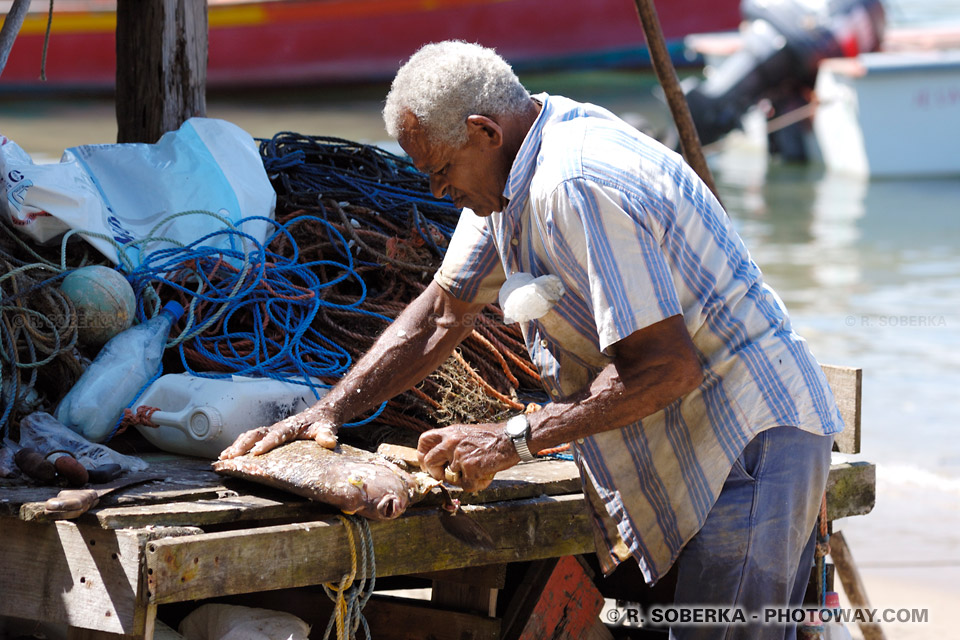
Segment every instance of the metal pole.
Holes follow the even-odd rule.
[[[712,175],[704,157],[697,132],[684,95],[668,52],[654,5],[653,0],[634,0],[636,8],[646,39],[653,67],[663,90],[679,134],[682,154],[687,162],[696,172],[719,201],[719,196]]]
[[[14,0],[13,4],[4,20],[2,28],[0,28],[0,76],[4,69],[15,39],[28,12],[31,0]]]

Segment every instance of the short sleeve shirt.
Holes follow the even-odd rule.
[[[540,93],[541,111],[521,146],[505,185],[506,208],[482,220],[466,208],[435,279],[445,290],[465,301],[494,302],[505,278],[516,272],[559,276],[566,292],[544,317],[521,324],[526,346],[550,397],[560,400],[583,389],[615,357],[618,341],[663,319],[681,315],[698,354],[705,375],[700,387],[656,413],[624,427],[596,434],[573,443],[574,456],[595,509],[599,557],[607,572],[628,556],[634,557],[651,584],[668,570],[687,541],[700,529],[735,460],[755,434],[775,426],[794,426],[819,435],[840,432],[843,424],[826,379],[804,340],[793,331],[785,308],[761,274],[717,199],[679,156],[600,107]]]

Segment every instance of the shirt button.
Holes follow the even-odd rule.
[[[556,399],[560,397],[560,394],[558,390],[555,389],[550,391],[551,395]]]
[[[519,242],[520,241],[516,238],[512,238],[511,241],[510,241],[513,246],[518,246]]]
[[[576,441],[577,444],[582,445],[584,444],[584,439],[582,438],[578,438]]]
[[[540,342],[540,346],[544,348],[545,348],[548,346],[548,342],[546,339],[542,339]]]

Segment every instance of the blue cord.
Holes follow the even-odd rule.
[[[270,378],[307,386],[319,400],[319,389],[331,386],[313,381],[317,378],[341,378],[353,363],[348,350],[311,326],[322,308],[342,310],[390,323],[389,317],[360,308],[367,296],[367,286],[358,272],[344,236],[329,222],[317,216],[302,215],[281,223],[265,217],[245,218],[236,227],[217,230],[185,246],[161,248],[145,256],[141,264],[126,275],[138,296],[137,317],[141,322],[156,314],[160,306],[157,287],[169,288],[187,299],[185,328],[168,342],[167,348],[176,348],[185,371],[191,375],[208,378],[226,378],[236,375]],[[289,228],[305,221],[320,223],[339,248],[344,260],[317,260],[299,263],[300,252]],[[352,280],[359,292],[355,299],[343,305],[323,299],[322,291]],[[274,228],[263,243],[238,229],[250,221],[264,221]],[[248,250],[211,248],[208,244],[215,237],[229,234],[245,241]],[[281,237],[292,247],[291,254],[284,257],[265,248]],[[188,361],[188,350],[194,353],[191,359],[208,362],[220,371],[195,371]],[[377,419],[387,406],[386,401],[367,417],[344,426],[359,426]],[[323,282],[313,270],[322,267],[336,274]],[[138,398],[159,374],[137,393]],[[110,435],[117,433],[122,415]]]

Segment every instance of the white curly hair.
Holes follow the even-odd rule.
[[[458,40],[452,40],[424,45],[399,69],[386,99],[383,115],[387,131],[395,139],[403,132],[403,124],[406,111],[414,114],[430,142],[460,148],[467,142],[466,118],[471,115],[483,115],[489,117],[505,116],[522,113],[529,105],[529,93],[522,85],[509,64],[492,49]]]

